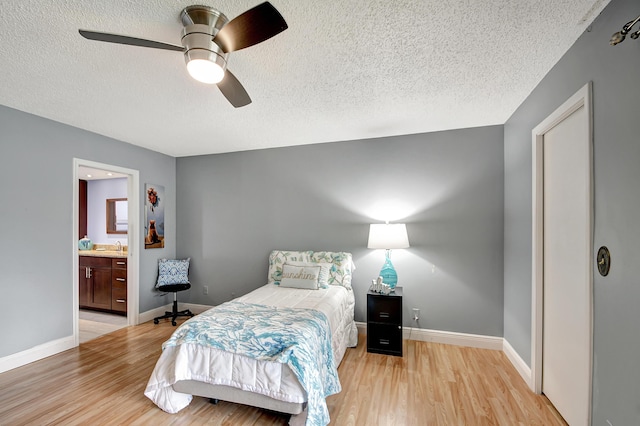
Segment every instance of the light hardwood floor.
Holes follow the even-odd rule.
[[[333,425],[565,425],[563,421],[545,397],[532,394],[502,352],[406,340],[403,358],[366,353],[366,336],[361,336],[358,348],[348,349],[339,371],[343,392],[327,399]],[[49,358],[0,374],[0,425],[7,425],[244,425],[287,425],[288,416],[240,405],[222,402],[213,406],[206,399],[197,397],[188,407],[175,415],[164,413],[143,395],[143,391],[160,352],[161,343],[176,329],[166,322],[155,326],[150,322],[134,327],[124,328]]]

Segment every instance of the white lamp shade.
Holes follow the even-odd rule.
[[[369,234],[368,243],[367,247],[373,249],[398,249],[410,247],[406,228],[406,224],[371,224]]]

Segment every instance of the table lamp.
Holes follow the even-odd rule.
[[[370,228],[367,248],[374,249],[386,249],[386,258],[379,275],[383,278],[383,282],[388,285],[393,289],[397,284],[397,274],[390,258],[391,249],[397,249],[410,247],[406,228],[406,224],[371,224]]]

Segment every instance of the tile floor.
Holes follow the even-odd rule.
[[[81,309],[79,313],[79,337],[80,343],[83,343],[127,326],[127,317],[123,316]]]

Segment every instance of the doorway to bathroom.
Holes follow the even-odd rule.
[[[139,207],[139,171],[87,160],[74,159],[73,166],[74,187],[73,268],[73,318],[74,340],[77,345],[124,327],[137,324],[139,315],[138,300],[138,276],[139,254],[137,242]]]

